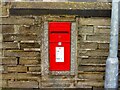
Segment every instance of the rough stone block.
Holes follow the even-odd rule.
[[[21,43],[20,45],[21,49],[26,48],[40,48],[40,44],[38,43]]]
[[[2,45],[3,49],[20,49],[18,47],[18,43],[16,42],[3,42]]]
[[[79,79],[83,79],[96,80],[103,80],[104,73],[103,75],[103,73],[96,73],[86,72],[82,72],[84,73],[79,73],[78,77]]]
[[[21,27],[20,25],[18,32],[21,34],[35,34],[40,35],[41,29],[41,27],[37,27],[33,25],[22,25]]]
[[[110,38],[110,36],[105,34],[99,34],[97,35],[88,35],[86,36],[87,40],[86,38],[87,41],[99,42],[103,43],[101,42],[107,42],[105,43],[109,42]]]
[[[5,50],[4,52],[4,56],[17,57],[39,57],[40,55],[40,53],[38,52],[25,52],[22,50]]]
[[[11,33],[14,33],[14,25],[2,25],[2,33],[4,34],[7,33],[5,34],[9,33],[7,34]]]
[[[8,71],[9,72],[27,72],[27,67],[23,66],[9,66],[7,67]]]
[[[29,71],[32,72],[40,72],[41,71],[41,67],[40,66],[38,67],[29,67]]]
[[[36,81],[8,81],[8,87],[13,88],[22,88],[20,87],[25,88],[38,88],[38,82]]]
[[[108,50],[79,50],[79,56],[85,56],[83,55],[88,56],[92,56],[90,57],[94,56],[97,57],[102,56],[100,57],[108,56]]]
[[[5,88],[7,88],[8,87],[7,82],[7,80],[3,80],[1,81],[0,79],[0,87]]]
[[[2,22],[0,22],[0,24],[10,24],[23,25],[27,25],[28,24],[33,25],[34,23],[34,18],[27,17],[15,16],[11,16],[8,18],[2,18]]]
[[[94,30],[93,26],[80,26],[79,29],[79,34],[93,34],[93,30]]]
[[[110,25],[111,23],[110,22],[110,18],[104,18],[106,17],[98,18],[95,17],[91,18],[80,18],[80,25],[92,25],[97,26]]]
[[[24,73],[4,73],[3,75],[2,73],[2,78],[6,80],[6,79],[17,80],[39,80],[40,79],[40,75],[38,76],[32,74]]]
[[[10,13],[8,13],[8,8],[7,7],[2,5],[2,11],[0,12],[2,12],[1,16],[6,16]]]
[[[79,49],[84,50],[89,50],[87,49],[92,50],[98,49],[97,48],[97,43],[93,42],[82,42],[77,44],[79,45],[77,47],[79,51]]]
[[[96,66],[98,65],[94,66],[90,65],[92,66],[87,65],[83,65],[82,67],[80,64],[79,69],[79,71],[90,72],[105,72],[105,66]]]
[[[3,34],[3,41],[19,41],[32,40],[37,41],[38,39],[37,35],[31,34],[26,35],[22,34]]]
[[[87,81],[80,82],[79,80],[78,85],[91,86],[100,86],[98,87],[103,86],[104,86],[104,81],[99,81],[91,80],[93,81],[89,80],[85,80]]]
[[[85,58],[87,59],[83,58],[84,59],[78,58],[78,63],[82,64],[83,65],[89,64],[90,65],[95,64],[99,65],[100,64],[105,64],[107,57],[106,59],[102,58],[95,58],[97,59],[93,58]]]
[[[109,43],[99,43],[98,45],[98,49],[107,49],[108,51],[109,47]]]
[[[1,64],[6,65],[17,65],[18,61],[17,63],[17,58],[13,57],[14,58],[10,57],[5,57],[1,59],[3,60],[2,61]]]
[[[102,25],[99,29],[99,27],[94,27],[94,33],[98,34],[98,33],[102,34],[106,34],[105,33],[109,35],[110,35],[110,28],[107,28],[106,26],[106,29],[104,25],[102,29]]]
[[[20,59],[19,62],[19,64],[26,65],[35,65],[40,64],[40,60],[28,59]]]

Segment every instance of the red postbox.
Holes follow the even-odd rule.
[[[70,69],[70,57],[71,49],[70,51],[71,41],[70,43],[71,39],[71,23],[69,22],[49,22],[49,59],[50,63],[49,68],[50,71],[69,71]]]

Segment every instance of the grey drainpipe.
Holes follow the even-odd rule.
[[[117,55],[118,53],[118,41],[119,27],[119,4],[120,0],[112,0],[112,12],[111,23],[111,27],[110,40],[109,55],[106,62],[106,66],[105,79],[105,89],[109,89],[111,88],[116,90],[118,87],[118,74],[119,64]]]

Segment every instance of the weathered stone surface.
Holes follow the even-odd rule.
[[[50,21],[67,21],[68,23],[68,21],[72,22],[75,21],[75,17],[74,16],[72,17],[48,17],[47,20]]]
[[[8,72],[27,72],[27,67],[23,66],[9,66],[8,68],[7,66]]]
[[[2,25],[2,33],[14,33],[14,25]]]
[[[104,42],[108,43],[110,39],[110,36],[105,34],[99,34],[97,35],[88,35],[86,36],[87,40],[87,41],[100,42]]]
[[[97,26],[99,27],[94,27],[94,33],[98,34],[98,33],[102,34],[106,34],[105,33],[109,35],[110,35],[110,27],[105,26],[107,27],[103,26]]]
[[[9,56],[13,57],[11,56],[16,57],[39,57],[39,54],[41,53],[37,52],[25,52],[22,50],[7,50],[5,51],[4,52],[4,56]]]
[[[22,88],[20,87],[25,88],[38,88],[38,82],[36,81],[8,81],[8,86],[12,88]]]
[[[2,5],[2,6],[1,10],[2,8],[1,14],[2,12],[1,16],[8,16],[9,15],[8,10],[8,8],[7,7]]]
[[[0,22],[0,24],[11,24],[24,25],[24,24],[27,25],[25,24],[33,25],[34,23],[34,18],[29,18],[31,17],[26,18],[28,17],[24,18],[26,17],[15,16],[11,16],[8,18],[2,18],[2,22]]]
[[[78,77],[79,79],[83,79],[96,80],[103,80],[103,78],[104,74],[102,73],[95,73],[85,72],[83,73],[79,73]]]
[[[79,49],[79,54],[78,55],[82,56],[86,55],[84,56],[102,56],[100,57],[108,56],[108,51],[102,50],[82,50],[80,51]]]
[[[98,43],[97,45],[97,43],[89,42],[79,42],[77,46],[78,48],[78,50],[96,50],[97,48]]]
[[[82,85],[91,86],[100,86],[98,87],[103,86],[104,86],[104,82],[103,81],[99,81],[91,80],[93,81],[89,80],[87,80],[83,82],[78,82],[78,85]]]
[[[21,27],[20,25],[18,32],[21,34],[35,34],[39,35],[41,30],[40,31],[40,27],[37,27],[33,25],[22,25]]]
[[[40,60],[28,59],[20,59],[19,62],[19,64],[24,65],[35,65],[40,64]]]
[[[37,35],[31,34],[23,35],[25,34],[3,34],[3,41],[7,42],[8,41],[24,41],[29,40],[27,41],[32,40],[33,40],[37,41],[38,39]]]
[[[16,42],[3,42],[2,44],[2,48],[5,49],[20,49],[18,47],[18,43]]]
[[[14,65],[17,65],[18,64],[17,59],[16,57],[11,58],[13,57],[4,57],[6,58],[2,58],[2,62],[0,62],[0,64],[7,65],[12,65],[10,66]]]
[[[93,65],[89,66],[87,65],[81,66],[80,64],[79,69],[79,71],[90,72],[105,72],[105,66],[99,66],[95,65],[97,66],[91,66]]]
[[[7,82],[7,80],[3,80],[1,81],[0,79],[1,83],[0,81],[0,88],[2,85],[2,88],[7,88],[8,87]]]
[[[35,67],[29,67],[29,71],[32,72],[40,72],[41,71],[41,67],[39,66]]]
[[[75,87],[81,87],[85,88],[87,87],[93,89],[93,87],[103,87],[104,80],[105,64],[108,54],[108,49],[110,33],[110,18],[100,17],[85,17],[87,18],[76,16],[65,16],[67,15],[61,16],[49,16],[51,15],[43,16],[34,16],[30,15],[32,16],[13,16],[5,17],[2,19],[3,21],[0,26],[2,28],[0,32],[3,33],[3,42],[2,42],[1,43],[0,48],[3,48],[3,53],[0,55],[4,54],[3,63],[1,60],[0,64],[4,64],[3,65],[0,69],[0,71],[4,71],[2,73],[3,78],[5,82],[5,87],[21,88],[25,88],[58,87],[73,87],[75,84]],[[56,72],[49,72],[49,64],[48,62],[46,65],[45,58],[46,60],[49,56],[46,57],[47,53],[46,48],[41,48],[41,41],[43,45],[43,46],[47,47],[48,45],[48,38],[46,38],[48,33],[48,27],[48,23],[42,24],[46,21],[69,21],[73,23],[75,20],[76,24],[75,26],[74,24],[74,29],[78,31],[77,40],[76,46],[77,46],[78,55],[76,55],[77,59],[77,63],[73,64],[78,68],[78,70],[76,69],[75,75],[70,76],[70,73],[65,73],[56,74]],[[23,3],[12,3],[12,8],[22,8],[27,7],[25,8],[54,9],[83,9],[81,10],[88,9],[96,9],[107,10],[111,9],[111,4],[109,3],[88,3],[84,2],[80,3],[39,3],[37,2],[33,4],[33,2],[29,2],[25,3],[21,2]],[[6,5],[11,5],[11,3],[6,3]],[[70,81],[66,83],[65,79]],[[41,59],[43,64],[41,67]],[[75,40],[73,35],[72,35],[73,40]],[[2,41],[2,35],[1,33],[1,41]],[[47,69],[43,67],[47,67],[48,69]],[[45,33],[43,36],[43,32]],[[46,61],[49,62],[49,60]],[[41,54],[42,51],[42,56]],[[118,56],[120,55],[119,53]],[[42,72],[41,70],[42,67]],[[58,80],[55,79],[60,79]]]
[[[98,65],[101,64],[105,64],[106,62],[107,57],[106,59],[102,58],[104,59],[100,58],[95,58],[97,59],[93,58],[85,58],[87,59],[83,58],[83,59],[78,58],[78,62],[83,65],[90,64],[88,65],[92,64],[90,65],[94,64]]]
[[[26,73],[4,73],[6,74],[2,74],[2,78],[6,80],[7,79],[8,79],[15,80],[13,79],[18,80],[39,80],[40,78],[40,76],[38,76]]]
[[[21,43],[20,45],[21,49],[26,48],[40,48],[40,44],[38,43]]]
[[[109,47],[109,43],[99,43],[98,46],[99,49],[107,49],[108,51]]]
[[[110,25],[110,18],[98,18],[94,17],[96,18],[92,17],[94,18],[80,18],[80,25],[88,25],[101,26],[108,25],[106,26]]]
[[[93,34],[94,27],[91,25],[92,26],[89,25],[87,26],[80,26],[79,29],[79,34]]]
[[[37,8],[42,9],[40,8],[45,9],[84,9],[82,10],[87,9],[111,9],[111,4],[109,3],[102,3],[98,2],[100,3],[96,2],[78,2],[80,3],[76,2],[77,3],[73,2],[75,3],[71,2],[60,2],[62,3],[58,2],[57,3],[51,2],[42,2],[44,3],[41,2],[37,3],[39,2],[34,2],[34,5],[33,2],[21,3],[23,2],[20,3],[12,3],[12,7],[15,8]]]

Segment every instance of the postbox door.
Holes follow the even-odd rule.
[[[50,22],[49,25],[49,59],[50,63],[49,67],[50,71],[69,71],[70,69],[70,51],[71,53],[70,48],[70,42],[71,44],[70,39],[71,23],[69,22]]]

